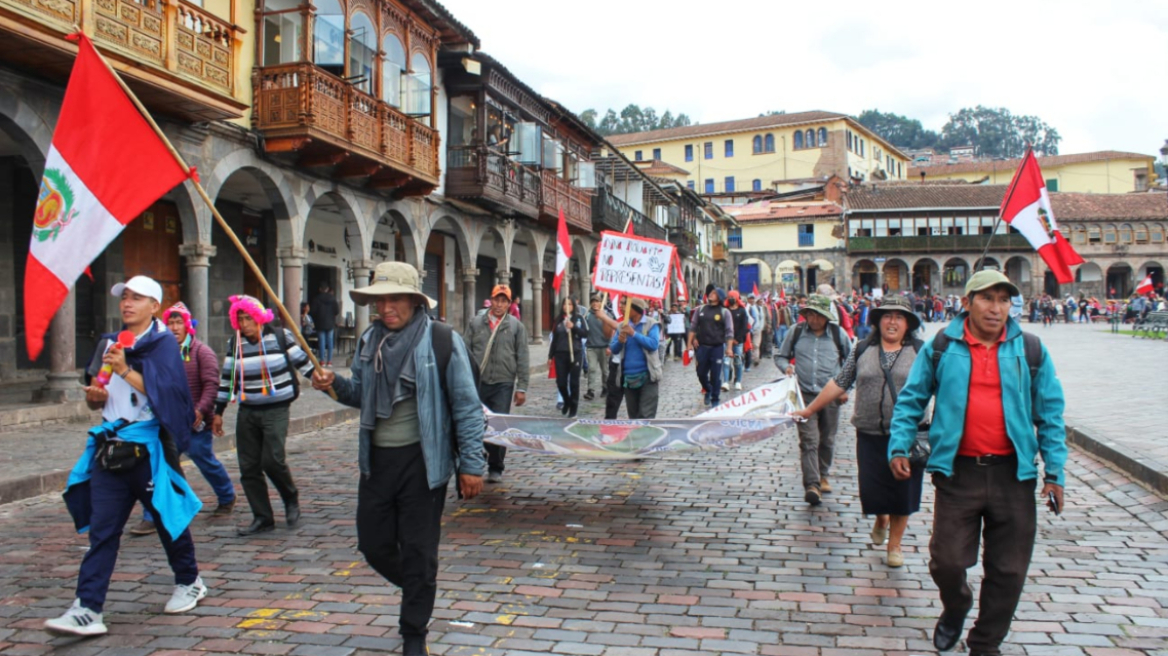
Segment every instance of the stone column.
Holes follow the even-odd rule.
[[[75,319],[76,293],[75,287],[69,293],[52,319],[48,335],[48,347],[50,355],[50,369],[45,386],[34,392],[34,402],[57,403],[81,400],[83,396],[75,363],[76,339],[76,323]]]
[[[368,286],[371,274],[376,264],[373,260],[360,260],[349,263],[353,276],[355,289]],[[370,320],[369,305],[357,305],[354,312],[355,326],[355,334],[358,339],[369,326]]]
[[[210,258],[216,255],[216,247],[202,242],[192,244],[184,244],[179,247],[179,254],[186,259],[187,275],[187,296],[184,300],[195,319],[202,325],[208,325],[209,315],[209,274]],[[208,333],[204,332],[198,333],[205,338]]]
[[[538,345],[543,344],[541,323],[542,319],[543,303],[542,295],[543,281],[542,277],[534,277],[529,280],[532,290],[532,319],[530,328],[531,332],[531,343]]]
[[[278,248],[277,254],[283,277],[283,302],[294,324],[299,328],[300,316],[300,304],[302,300],[302,283],[303,269],[308,251],[301,247]]]
[[[467,328],[476,315],[477,309],[481,302],[476,296],[476,281],[480,271],[476,268],[466,268],[462,270],[463,280],[464,308],[465,318],[464,324]]]

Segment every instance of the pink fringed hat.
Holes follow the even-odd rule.
[[[245,295],[234,295],[228,298],[231,303],[229,314],[230,321],[234,330],[239,331],[238,318],[238,311],[244,311],[257,323],[261,325],[271,322],[274,318],[273,310],[265,308],[259,300],[251,296]]]
[[[192,318],[191,313],[184,303],[178,302],[166,310],[163,314],[164,320],[168,321],[173,314],[179,314],[184,320],[187,333],[192,335],[196,333],[196,329],[198,322]]]

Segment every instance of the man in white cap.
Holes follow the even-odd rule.
[[[175,576],[175,591],[163,610],[169,614],[191,611],[208,592],[199,575],[193,540],[188,527],[202,505],[183,477],[178,454],[187,449],[195,415],[179,345],[161,321],[155,319],[163,296],[160,284],[146,276],[137,276],[113,286],[112,294],[120,299],[123,332],[104,335],[86,372],[86,401],[91,409],[102,411],[102,423],[90,430],[86,448],[69,477],[64,498],[78,532],[88,531],[89,547],[82,559],[74,604],[64,615],[44,622],[50,633],[90,637],[108,632],[103,620],[103,608],[118,554],[122,532],[136,502],[142,503],[157,519],[157,532]]]
[[[481,492],[486,464],[483,455],[484,417],[466,348],[461,338],[447,325],[431,321],[426,311],[437,304],[422,292],[417,269],[405,263],[383,262],[376,267],[371,286],[350,291],[350,298],[358,305],[374,304],[377,318],[359,339],[349,379],[319,368],[313,375],[313,386],[319,390],[335,389],[340,402],[360,410],[357,529],[359,549],[376,572],[403,589],[399,623],[405,656],[425,656],[427,624],[432,616],[437,587],[438,553],[443,509],[449,480],[455,475],[461,497],[469,500]]]

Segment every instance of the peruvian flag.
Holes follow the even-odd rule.
[[[1042,173],[1031,149],[1028,149],[1009,187],[1000,210],[1002,218],[1026,237],[1055,275],[1059,284],[1071,283],[1075,280],[1069,266],[1081,264],[1083,260],[1059,231],[1052,209]]]
[[[1145,277],[1145,278],[1136,288],[1136,293],[1140,295],[1150,294],[1154,289],[1154,285],[1150,274]]]
[[[35,360],[42,351],[46,329],[77,279],[127,225],[163,195],[194,174],[182,169],[119,85],[87,36],[79,33],[68,38],[77,41],[79,49],[46,160],[35,213],[24,287],[26,343],[30,359]]]
[[[685,303],[689,303],[688,289],[687,289],[680,263],[680,258],[675,251],[674,260],[677,298],[678,302]]]
[[[567,264],[572,256],[571,244],[568,232],[565,215],[561,207],[559,211],[559,216],[557,234],[556,267],[555,275],[553,283],[553,287],[557,294],[560,292],[563,275],[567,268]]]

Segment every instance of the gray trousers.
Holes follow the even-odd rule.
[[[609,358],[606,354],[606,348],[599,348],[587,347],[586,352],[588,366],[587,379],[585,387],[587,391],[603,391],[608,377]]]
[[[804,488],[813,487],[818,489],[820,480],[829,474],[834,455],[834,448],[841,406],[833,402],[803,422],[797,424],[800,444],[801,465]],[[803,391],[804,399],[813,399],[815,394]]]
[[[624,395],[629,419],[649,419],[656,418],[659,395],[658,382],[646,381],[642,387],[637,389],[624,388]]]

